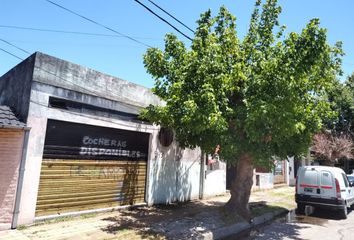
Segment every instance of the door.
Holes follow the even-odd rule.
[[[145,196],[146,178],[149,134],[145,133],[87,125],[53,120],[48,120],[42,165],[41,169],[39,189],[36,208],[36,216],[52,215],[94,209],[115,207],[121,205],[130,205],[145,202]]]
[[[277,161],[275,166],[274,173],[274,184],[280,184],[285,183],[285,166],[284,161]]]
[[[19,167],[21,160],[24,134],[24,130],[8,129],[0,128],[0,230],[5,229],[10,229],[12,221],[14,211],[16,191],[18,180]]]
[[[322,170],[321,173],[320,189],[321,193],[321,197],[326,198],[331,198],[336,196],[336,191],[334,181],[335,181],[331,172],[324,170]]]
[[[299,194],[304,194],[310,196],[316,197],[320,197],[320,193],[319,182],[320,181],[319,177],[319,173],[320,173],[317,169],[313,168],[304,168],[300,173],[298,191]]]

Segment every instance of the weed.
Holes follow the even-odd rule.
[[[18,225],[17,228],[17,230],[24,230],[28,228],[28,226],[26,225]]]

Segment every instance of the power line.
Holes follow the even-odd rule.
[[[94,24],[104,28],[117,34],[130,40],[145,46],[151,48],[152,48],[151,46],[140,41],[134,38],[119,32],[107,26],[89,18],[82,15],[61,5],[50,0],[44,0],[47,2],[70,13],[86,20]]]
[[[43,68],[36,66],[34,67],[39,69],[43,71],[60,79],[63,81],[67,82],[76,86],[86,91],[91,93],[95,93],[97,95],[94,95],[99,97],[106,98],[103,96],[99,96],[99,94],[94,92],[94,91],[88,89],[66,79],[62,77]],[[4,41],[8,44],[15,47],[15,48],[20,49],[25,52],[27,53],[29,52],[7,41]],[[21,60],[25,60],[21,58],[1,48],[0,49],[3,51]],[[2,40],[1,38],[0,40]]]
[[[9,45],[12,46],[21,51],[28,54],[31,54],[29,51],[25,50],[24,49],[17,46],[1,38],[0,37],[0,41],[4,42]]]
[[[104,96],[100,96],[99,93],[95,92],[96,91],[91,90],[73,82],[62,77],[41,67],[35,66],[34,67],[36,68],[47,73],[48,74],[52,75],[57,78],[58,78],[63,81],[72,84],[77,87],[82,89],[83,90],[92,94],[99,97],[105,98]],[[15,55],[10,53],[3,49],[0,49],[15,57],[21,60],[25,60]],[[9,44],[19,49],[21,49],[21,48],[15,45],[8,42],[8,44]],[[28,51],[24,50],[22,50],[26,52]]]
[[[19,57],[18,56],[7,51],[2,48],[0,48],[0,50],[16,58],[20,60],[25,60],[23,58]]]
[[[23,30],[36,31],[45,32],[62,33],[69,34],[84,35],[93,36],[112,37],[123,37],[123,36],[115,34],[105,34],[89,32],[70,31],[54,29],[48,29],[29,27],[25,27],[9,25],[0,25],[0,28],[6,28]],[[156,38],[140,37],[134,36],[134,38],[147,39],[153,40],[157,40]]]
[[[74,82],[64,78],[56,74],[41,67],[35,66],[33,67],[36,68],[49,74],[63,81],[73,85],[79,88],[85,92],[94,96],[100,97],[106,99],[106,96],[102,95],[100,95],[100,93],[91,89],[89,89]],[[21,50],[27,53],[29,52],[25,50],[11,43],[6,41],[6,43],[18,49],[22,49]],[[21,60],[25,60],[1,48],[0,49],[1,50]],[[0,40],[2,40],[1,38]]]
[[[80,88],[85,91],[94,96],[99,97],[106,99],[108,99],[104,96],[99,94],[99,93],[75,83],[62,77],[57,75],[57,74],[47,70],[41,67],[35,66],[33,67],[36,68],[49,74],[65,82],[67,82],[75,86]],[[1,48],[0,49],[1,50],[10,55],[21,60],[25,60],[24,59]],[[7,43],[19,49],[21,49],[21,48],[8,42]],[[28,51],[24,50],[22,51],[26,51],[26,52]]]
[[[192,38],[185,34],[176,27],[163,18],[157,14],[155,12],[145,5],[138,0],[133,0],[139,4],[154,15],[164,22],[170,26],[175,30],[191,41],[192,41]],[[50,0],[45,0],[48,1]]]
[[[179,23],[189,30],[193,33],[195,33],[193,32],[195,31],[190,28],[185,24],[179,20],[171,14],[155,3],[153,1],[149,0],[147,0],[151,3],[156,7],[165,13]]]

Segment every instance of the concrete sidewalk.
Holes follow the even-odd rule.
[[[294,188],[288,187],[283,187],[265,191],[252,192],[250,204],[254,219],[252,226],[242,220],[238,217],[225,212],[222,207],[229,198],[229,194],[204,200],[166,206],[140,207],[134,209],[109,212],[105,213],[84,215],[77,217],[51,220],[27,227],[21,227],[15,230],[0,231],[0,240],[20,240],[49,239],[62,240],[66,239],[71,240],[83,239],[87,240],[112,239],[122,239],[126,240],[145,239],[219,239],[228,236],[270,220],[279,214],[287,212],[287,210],[295,208],[294,195]]]

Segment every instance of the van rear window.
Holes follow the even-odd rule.
[[[317,171],[306,170],[304,173],[304,175],[303,179],[304,183],[311,185],[318,185],[317,180]]]
[[[332,185],[332,180],[331,175],[330,173],[326,171],[322,171],[321,178],[321,185],[330,186]]]

